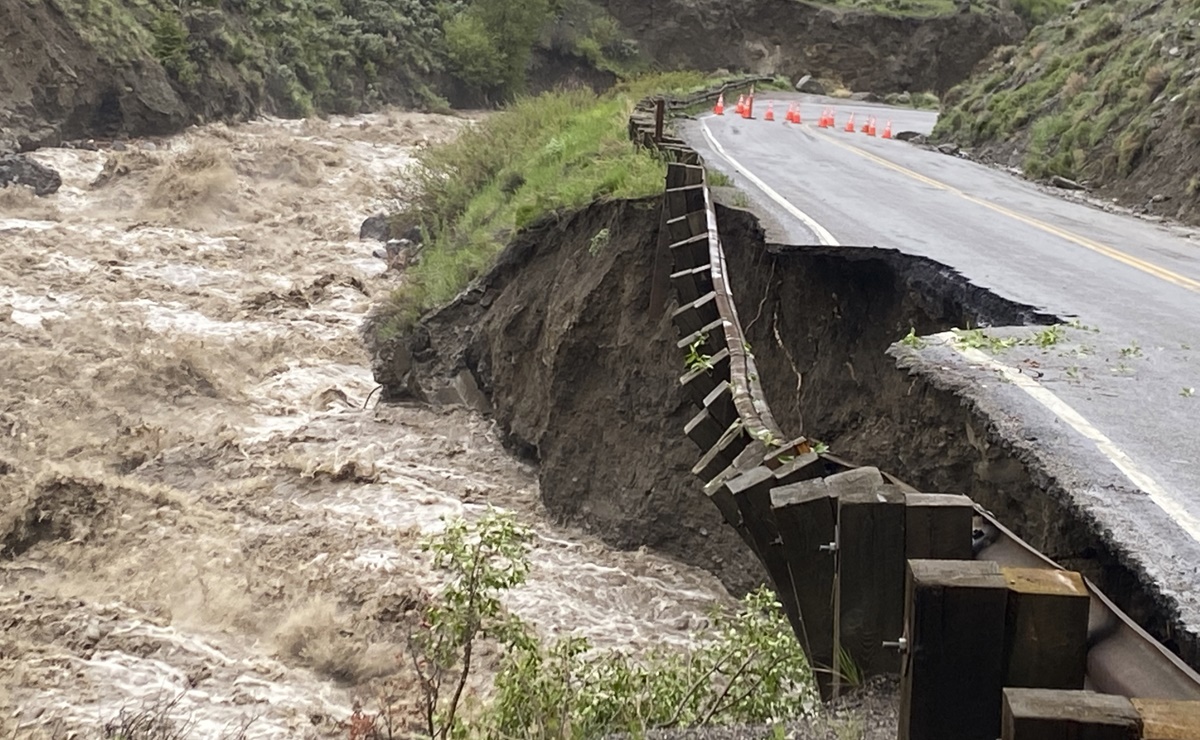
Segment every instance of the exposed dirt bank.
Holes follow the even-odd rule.
[[[708,70],[727,69],[797,77],[806,73],[839,81],[850,89],[883,93],[930,90],[940,94],[967,77],[976,64],[996,47],[1017,43],[1026,33],[1021,18],[1008,11],[958,13],[928,18],[903,18],[856,10],[816,6],[790,0],[605,0],[604,4],[651,59],[663,67]]]
[[[417,695],[398,657],[417,597],[438,583],[416,542],[446,515],[475,516],[488,504],[514,511],[537,532],[530,584],[509,595],[509,606],[545,631],[571,631],[622,648],[687,642],[711,606],[729,597],[711,574],[644,551],[614,552],[586,534],[545,524],[534,470],[505,453],[493,424],[465,411],[365,404],[375,388],[357,330],[372,299],[395,284],[357,232],[363,217],[388,204],[388,184],[423,140],[450,137],[461,120],[390,112],[328,121],[262,121],[236,127],[208,126],[165,141],[136,140],[123,152],[43,149],[30,156],[62,173],[62,188],[43,198],[22,187],[0,190],[0,375],[6,392],[0,403],[0,737],[93,736],[123,708],[176,701],[168,715],[199,737],[216,737],[249,721],[248,738],[342,736],[352,697],[391,679],[406,701]]]
[[[376,376],[393,397],[413,393],[423,398],[457,397],[445,387],[452,379],[458,387],[477,385],[487,394],[508,444],[538,462],[542,499],[554,516],[587,528],[618,547],[650,546],[718,574],[730,589],[743,590],[762,581],[756,561],[701,494],[699,481],[689,472],[699,455],[681,431],[693,412],[677,381],[685,369],[667,310],[650,311],[650,277],[654,272],[660,201],[650,200],[594,205],[561,220],[546,220],[525,231],[503,252],[496,267],[457,301],[425,318],[405,344],[386,348],[376,364]],[[405,374],[409,352],[417,364]],[[593,241],[606,228],[608,239]]]

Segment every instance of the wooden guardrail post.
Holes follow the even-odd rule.
[[[1008,590],[1005,645],[1005,686],[1017,688],[1066,689],[1083,689],[1086,671],[1088,613],[1091,603],[1082,576],[1076,572],[1050,569],[1002,568]]]
[[[1140,740],[1141,720],[1131,701],[1126,697],[1088,692],[1038,689],[1004,688],[1000,738],[1004,740]]]
[[[663,132],[665,112],[665,100],[659,97],[655,102],[654,142],[661,142],[663,139]]]
[[[1000,727],[1003,645],[1008,587],[997,563],[989,561],[909,560],[907,567],[905,610],[906,633],[902,639],[905,660],[901,680],[899,740],[996,740]]]
[[[906,519],[905,523],[906,555],[908,559],[933,559],[966,560],[974,559],[972,544],[974,505],[968,497],[960,495],[916,493],[906,495]]]
[[[1171,701],[1133,698],[1132,703],[1140,717],[1142,726],[1142,740],[1195,740],[1200,737],[1200,701]]]
[[[822,477],[812,480],[774,488],[771,492],[771,508],[780,532],[783,551],[793,583],[797,585],[794,596],[799,612],[801,628],[797,635],[812,667],[823,698],[831,698],[834,671],[837,667],[834,657],[833,596],[834,592],[837,500],[834,492]]]
[[[900,658],[896,651],[884,648],[884,642],[896,640],[903,628],[905,556],[905,496],[892,486],[883,486],[881,481],[872,491],[859,490],[839,494],[837,553],[837,579],[835,589],[835,659],[840,662],[844,653],[863,678],[876,675],[899,673]],[[835,674],[835,695],[838,690],[838,674]]]

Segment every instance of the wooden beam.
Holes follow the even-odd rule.
[[[1127,697],[1089,692],[1040,689],[1004,688],[1003,693],[1001,740],[1139,740],[1141,720],[1131,701]]]
[[[1131,700],[1142,721],[1142,740],[1200,740],[1200,701],[1176,701],[1135,698]]]
[[[899,740],[995,740],[1000,730],[1001,691],[1003,684],[1003,642],[1007,596],[1007,585],[998,565],[990,561],[909,560],[906,581],[904,667],[901,678]]]
[[[909,559],[936,559],[969,560],[974,559],[972,545],[974,506],[969,498],[963,495],[915,493],[906,495],[906,520],[905,524],[906,554]]]
[[[1005,686],[1019,688],[1062,689],[1083,689],[1087,658],[1087,633],[1090,598],[1081,574],[1069,571],[1043,568],[1002,568],[1009,589],[1007,609],[1005,644]]]
[[[861,490],[860,482],[852,476],[846,479],[853,490],[839,493],[836,611],[837,618],[835,654],[845,651],[864,677],[899,673],[901,660],[898,652],[883,648],[883,642],[898,640],[903,628],[905,561],[905,497],[892,487],[880,487],[870,492]],[[832,488],[838,476],[831,476],[828,480]]]
[[[783,553],[795,588],[794,598],[798,608],[801,626],[797,635],[813,670],[823,697],[828,700],[832,695],[834,660],[833,600],[835,569],[835,528],[837,501],[826,481],[819,478],[771,489],[771,508],[780,533]]]

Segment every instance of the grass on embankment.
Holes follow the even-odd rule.
[[[513,232],[556,210],[579,208],[599,198],[639,198],[662,192],[666,164],[653,153],[634,147],[628,136],[628,117],[638,100],[656,91],[673,91],[682,94],[705,87],[705,77],[695,73],[671,73],[626,83],[603,95],[577,90],[524,98],[467,129],[453,142],[423,150],[413,171],[406,175],[410,189],[408,208],[392,217],[394,231],[421,224],[428,238],[419,263],[408,269],[403,285],[375,312],[375,336],[383,341],[406,329],[422,312],[450,300],[473,279],[488,268]]]
[[[1173,189],[1181,196],[1193,196],[1197,188],[1181,170],[1200,153],[1200,148],[1188,141],[1200,125],[1200,86],[1196,85],[1194,25],[1200,21],[1200,7],[1192,0],[1172,0],[1152,6],[1138,0],[1118,0],[1108,3],[1094,3],[1071,16],[1035,29],[1020,48],[998,56],[989,70],[950,92],[950,106],[933,131],[936,138],[983,149],[984,153],[1004,158],[1016,149],[1026,175],[1037,179],[1052,175],[1107,185],[1126,181],[1135,188],[1145,186]]]

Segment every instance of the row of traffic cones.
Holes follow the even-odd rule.
[[[740,95],[734,113],[745,118],[752,118],[753,95],[749,95]],[[818,119],[818,128],[836,128],[836,111],[832,108],[825,108]],[[789,104],[784,120],[786,123],[801,124],[802,120],[799,105],[793,102]],[[870,116],[859,131],[871,137],[876,136],[876,117]],[[714,115],[724,115],[724,97],[722,93],[713,109]],[[776,120],[772,101],[768,102],[764,120],[772,122]],[[881,138],[892,139],[892,120],[887,120]],[[854,115],[852,112],[843,130],[848,133],[855,133]]]

